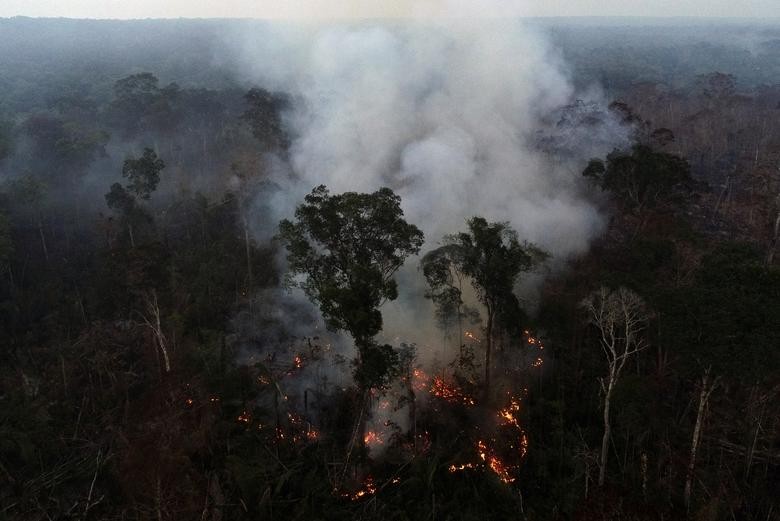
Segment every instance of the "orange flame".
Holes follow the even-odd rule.
[[[453,403],[460,403],[471,406],[475,405],[475,400],[471,397],[465,394],[458,388],[453,385],[447,383],[443,378],[436,376],[430,389],[432,395]]]
[[[463,463],[465,464],[455,465],[453,464],[448,467],[449,472],[453,473],[461,471],[468,469],[473,469],[477,468],[477,465],[473,463]]]
[[[465,331],[464,334],[465,337],[477,343],[481,342],[480,341],[480,339],[473,334],[473,333],[469,331]]]
[[[491,448],[490,450],[487,445],[480,439],[477,443],[477,448],[479,456],[498,477],[503,482],[507,484],[513,483],[517,479],[510,474],[510,467],[503,463]]]
[[[364,437],[364,443],[370,446],[383,445],[384,441],[380,433],[373,431],[368,431]]]
[[[360,489],[352,494],[348,493],[341,495],[354,501],[360,500],[361,498],[375,494],[377,490],[376,486],[372,477],[369,476],[365,479],[363,488]]]
[[[429,376],[421,369],[417,368],[413,370],[412,376],[413,378],[412,387],[415,391],[419,392],[426,391],[428,388]]]

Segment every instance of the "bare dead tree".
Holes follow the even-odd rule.
[[[718,383],[718,378],[711,378],[711,367],[708,366],[703,373],[700,384],[699,401],[696,420],[694,428],[684,490],[684,501],[687,508],[690,504],[690,500],[695,468],[695,464],[699,441],[700,441],[706,409],[711,395]]]
[[[147,291],[143,296],[147,314],[139,313],[145,326],[149,328],[152,332],[163,359],[164,370],[165,374],[171,371],[170,362],[167,346],[167,341],[161,325],[161,314],[158,302],[156,290]]]
[[[609,441],[611,433],[610,408],[613,391],[628,360],[647,346],[641,335],[646,326],[648,316],[645,303],[641,297],[629,289],[622,287],[616,290],[602,287],[582,301],[582,307],[588,312],[589,322],[595,326],[600,335],[599,341],[605,356],[608,367],[607,376],[599,379],[603,395],[603,411],[604,431],[600,453],[599,486],[603,486],[605,480]]]

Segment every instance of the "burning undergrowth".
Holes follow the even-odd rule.
[[[358,502],[404,482],[404,468],[416,460],[435,456],[443,462],[440,471],[455,477],[462,473],[490,473],[507,486],[517,483],[529,446],[523,416],[523,403],[528,393],[526,386],[542,370],[543,344],[529,331],[525,331],[522,340],[499,351],[493,397],[483,396],[474,354],[482,343],[476,331],[464,335],[464,343],[449,364],[426,366],[417,361],[415,345],[402,345],[398,348],[399,368],[386,388],[371,390],[364,401],[349,377],[351,367],[340,339],[327,336],[298,337],[281,335],[243,358],[242,363],[252,390],[243,403],[222,404],[215,395],[207,406],[235,409],[235,429],[252,434],[275,451],[295,453],[313,449],[325,454],[333,467],[330,472],[332,490],[336,497]],[[184,407],[199,406],[189,401]]]
[[[590,240],[605,224],[578,173],[587,159],[623,142],[626,132],[598,102],[578,103],[557,53],[540,36],[521,24],[457,24],[430,25],[361,25],[290,27],[243,35],[238,51],[246,63],[246,74],[269,89],[288,94],[296,101],[282,118],[290,134],[290,146],[284,155],[285,168],[266,173],[281,188],[262,197],[268,211],[254,221],[274,224],[289,217],[305,193],[323,183],[336,192],[368,192],[387,186],[401,196],[404,217],[435,241],[452,233],[469,216],[477,215],[513,226],[523,240],[532,241],[550,253],[558,268],[587,249]],[[393,347],[398,365],[389,382],[366,390],[353,382],[354,359],[365,354],[342,336],[328,336],[317,309],[306,299],[273,292],[261,295],[236,322],[240,359],[258,385],[238,426],[260,432],[273,446],[302,451],[313,445],[326,456],[333,494],[357,501],[403,481],[403,466],[435,453],[447,475],[458,476],[463,472],[488,472],[508,486],[516,483],[530,444],[523,423],[523,405],[529,385],[544,369],[543,345],[532,332],[509,327],[494,339],[492,386],[479,362],[491,343],[480,339],[490,329],[476,311],[474,318],[459,308],[458,335],[451,323],[443,341],[433,341],[441,332],[416,263],[410,262],[396,274],[404,295],[382,307],[382,332],[376,339]],[[476,308],[473,296],[466,287],[462,302]],[[580,119],[593,123],[590,132],[578,132]],[[256,241],[266,241],[268,232],[254,229]]]

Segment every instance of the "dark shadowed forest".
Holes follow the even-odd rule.
[[[244,20],[159,20],[117,21],[0,18],[0,520],[482,520],[778,520],[780,511],[780,25],[765,22],[603,19],[536,19],[497,29],[408,28],[401,22],[362,22],[327,28]]]

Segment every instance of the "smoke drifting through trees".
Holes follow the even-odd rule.
[[[528,29],[512,24],[369,23],[326,27],[277,25],[260,22],[0,20],[0,338],[0,398],[0,508],[9,519],[127,518],[239,520],[248,518],[421,519],[547,518],[596,519],[675,519],[690,518],[767,520],[778,511],[778,324],[777,214],[779,135],[774,116],[780,97],[777,82],[779,29],[742,28],[766,39],[753,57],[700,43],[702,34],[724,43],[736,31],[710,24],[697,30],[565,29],[575,88],[566,87],[566,67]],[[327,182],[335,193],[388,185],[402,196],[407,219],[430,235],[420,253],[435,251],[444,232],[467,230],[462,217],[482,213],[493,222],[506,219],[526,238],[552,251],[559,266],[588,241],[587,235],[568,245],[566,237],[590,228],[576,220],[555,221],[554,200],[574,201],[575,212],[598,204],[609,221],[584,254],[572,255],[568,270],[535,273],[538,294],[514,287],[523,310],[536,305],[532,318],[518,318],[513,297],[501,310],[514,330],[494,333],[493,403],[482,398],[485,315],[464,279],[464,303],[438,316],[424,293],[419,259],[409,259],[397,277],[400,299],[382,307],[385,343],[396,349],[400,364],[390,389],[376,391],[365,437],[372,459],[344,459],[360,405],[353,378],[354,342],[326,333],[320,313],[303,294],[283,291],[272,235],[314,185]],[[577,305],[600,286],[631,288],[648,306],[643,349],[628,360],[613,393],[606,427],[598,379],[608,374],[598,329]],[[104,196],[115,182],[128,192],[122,161],[136,162],[148,146],[165,164],[156,191],[135,202],[145,215],[131,237],[122,212],[111,211]],[[611,116],[592,82],[601,83],[623,118]],[[607,438],[610,455],[601,466],[597,447]],[[629,146],[632,133],[651,150]],[[461,289],[458,272],[445,290]]]
[[[272,214],[256,232],[261,241],[270,235],[265,226],[289,215],[297,202],[316,185],[324,184],[335,193],[346,191],[370,192],[387,185],[400,195],[406,217],[424,230],[428,247],[434,247],[443,235],[455,232],[467,218],[477,214],[493,221],[509,221],[523,239],[534,242],[552,254],[553,262],[562,265],[569,256],[586,251],[590,239],[602,228],[603,220],[593,203],[586,198],[578,173],[585,159],[604,154],[625,141],[626,129],[604,120],[608,134],[595,144],[586,131],[550,127],[552,133],[564,133],[569,155],[552,161],[538,146],[538,133],[546,117],[576,99],[560,58],[539,33],[520,22],[460,21],[443,22],[367,23],[348,25],[280,25],[246,30],[237,46],[241,63],[252,81],[274,91],[286,93],[293,99],[285,121],[292,137],[289,155],[291,169],[273,177],[282,188],[262,203]],[[421,313],[423,282],[413,259],[400,275],[404,287],[399,304],[387,308],[386,333],[391,338],[403,330],[408,341],[422,342],[433,332],[430,308]]]
[[[522,236],[561,256],[582,252],[601,221],[592,205],[582,199],[576,178],[559,165],[549,164],[532,145],[542,117],[574,99],[559,58],[532,29],[517,23],[480,22],[470,25],[453,23],[449,25],[380,25],[276,27],[247,33],[241,51],[255,81],[269,89],[290,93],[296,100],[287,121],[293,135],[290,157],[296,178],[282,194],[291,202],[281,207],[288,209],[316,184],[326,184],[332,191],[369,191],[388,185],[400,195],[408,218],[423,225],[429,238],[452,232],[468,216],[478,214],[493,220],[509,220]]]

